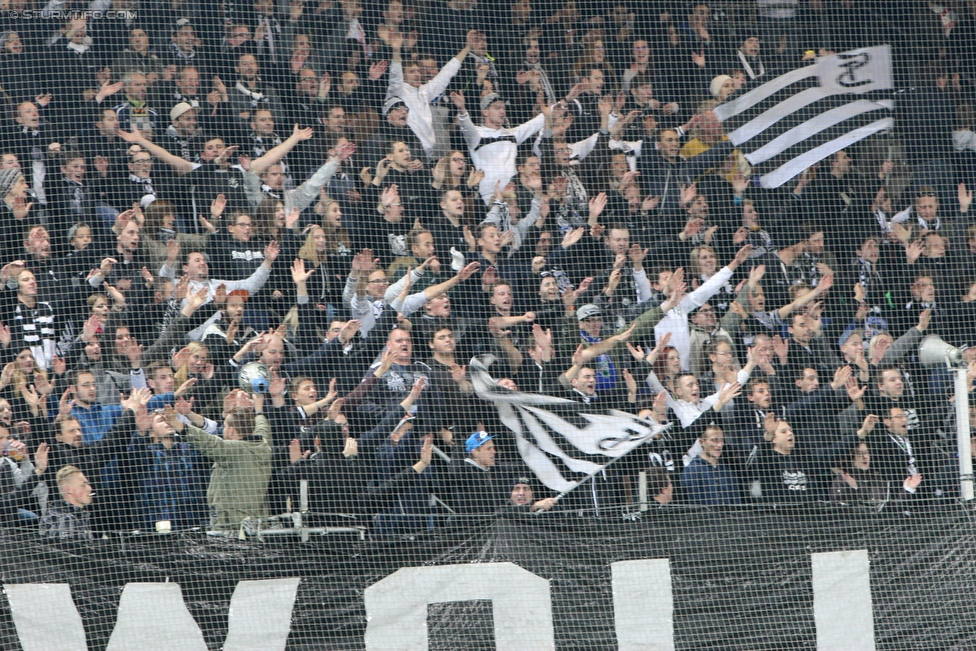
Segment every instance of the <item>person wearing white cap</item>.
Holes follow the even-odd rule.
[[[490,205],[497,184],[504,188],[517,172],[516,163],[519,145],[542,130],[545,125],[545,115],[540,113],[532,119],[516,127],[505,127],[506,117],[505,100],[496,93],[490,93],[481,98],[480,105],[483,118],[483,126],[475,126],[466,109],[464,94],[451,92],[451,101],[457,106],[460,128],[469,147],[472,162],[475,168],[484,172],[485,176],[480,183],[479,190],[486,205]]]
[[[178,151],[180,156],[187,160],[193,160],[201,151],[206,140],[204,135],[197,125],[198,109],[187,102],[180,102],[171,109],[169,114],[171,122],[165,132],[165,136],[169,143],[169,149]]]
[[[412,152],[420,152],[422,148],[420,140],[408,124],[410,111],[408,107],[400,97],[393,96],[386,99],[381,108],[381,114],[385,120],[380,124],[379,130],[362,146],[359,157],[360,167],[374,167],[386,155],[390,142],[404,142]]]
[[[716,99],[721,102],[726,100],[735,90],[732,77],[723,74],[715,77],[711,80],[709,87],[710,94]]]
[[[470,49],[470,43],[474,31],[468,33],[469,44],[454,57],[427,83],[421,85],[421,77],[418,64],[414,62],[409,63],[404,67],[401,56],[403,37],[397,33],[392,37],[390,43],[393,53],[389,73],[388,96],[401,98],[409,110],[407,124],[416,135],[429,159],[436,142],[431,105],[446,89],[450,82],[458,72]]]

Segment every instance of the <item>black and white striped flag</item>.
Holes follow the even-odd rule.
[[[496,406],[501,421],[514,435],[521,458],[543,485],[564,495],[640,445],[659,438],[670,429],[670,424],[659,425],[625,412],[588,405],[557,397],[512,391],[498,385],[480,360],[472,359],[469,365],[473,387],[478,396]]]
[[[871,135],[892,128],[894,104],[891,95],[893,84],[890,49],[887,44],[819,58],[812,65],[786,73],[720,105],[714,111],[732,142],[759,174],[762,187],[775,189],[820,160]]]

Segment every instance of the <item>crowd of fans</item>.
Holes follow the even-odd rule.
[[[399,0],[254,0],[250,2],[5,0],[0,39],[0,83],[6,118],[0,141],[2,327],[0,517],[6,526],[35,526],[49,539],[84,539],[105,531],[205,528],[224,532],[307,506],[307,522],[364,526],[381,535],[424,531],[466,514],[573,509],[602,517],[636,510],[644,482],[657,505],[952,498],[957,494],[952,375],[920,367],[918,343],[931,332],[964,349],[976,340],[976,223],[970,216],[976,150],[970,59],[976,45],[976,3],[801,0],[702,2]],[[900,86],[896,132],[833,154],[778,190],[763,190],[745,158],[733,148],[711,109],[756,84],[835,52],[890,42]],[[569,398],[586,410],[622,410],[670,428],[558,500],[532,476],[494,406],[474,394],[469,361],[478,357],[502,389]],[[266,395],[239,390],[238,370],[256,360],[272,371]]]

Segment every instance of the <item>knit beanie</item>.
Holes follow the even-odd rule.
[[[709,88],[711,95],[717,99],[723,85],[727,80],[731,80],[731,77],[727,75],[718,75],[711,80]]]
[[[12,189],[18,178],[22,178],[22,174],[20,170],[15,168],[10,168],[6,169],[0,170],[0,198],[6,197]]]

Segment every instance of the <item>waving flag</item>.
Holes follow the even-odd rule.
[[[525,463],[546,487],[564,494],[575,488],[613,462],[647,441],[662,435],[671,425],[658,425],[622,411],[602,409],[563,398],[512,391],[498,386],[483,364],[475,359],[469,365],[474,389],[479,397],[496,405],[502,423],[514,433],[519,453]]]
[[[869,136],[893,127],[891,90],[893,86],[890,46],[882,45],[819,58],[812,65],[786,73],[720,105],[714,111],[732,142],[760,175],[761,185],[766,188],[777,188],[815,163]]]

